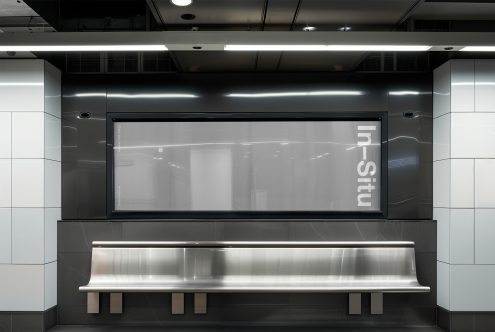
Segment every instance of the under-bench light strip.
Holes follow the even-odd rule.
[[[46,51],[51,52],[55,52],[59,51],[64,52],[78,51],[82,52],[87,51],[157,51],[166,51],[168,50],[166,46],[161,44],[154,45],[0,45],[0,51],[11,52],[44,52]]]
[[[425,45],[253,45],[246,44],[241,45],[229,44],[230,45],[225,45],[224,50],[229,51],[427,51],[432,47]]]

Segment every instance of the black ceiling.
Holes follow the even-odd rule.
[[[300,30],[309,25],[321,31],[335,31],[346,27],[356,31],[404,30],[409,31],[495,31],[495,1],[393,0],[194,0],[191,6],[181,7],[173,5],[170,0],[25,0],[30,6],[58,31],[200,30]],[[366,68],[373,63],[377,71],[384,70],[387,59],[394,65],[388,68],[397,69],[397,63],[413,57],[400,54],[333,53],[306,52],[302,53],[276,52],[229,53],[225,52],[169,52],[173,65],[168,69],[188,72],[209,71],[349,71]],[[409,60],[411,67],[403,67],[412,70],[429,70],[429,62],[424,60],[424,55],[418,55],[416,62]]]

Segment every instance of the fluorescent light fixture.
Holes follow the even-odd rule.
[[[146,94],[129,94],[115,93],[111,93],[113,94],[108,94],[108,97],[113,98],[117,98],[138,99],[148,99],[175,98],[197,98],[198,96],[193,94],[179,93],[160,93],[152,94],[154,93]]]
[[[224,48],[225,51],[326,51],[328,46],[324,45],[225,45]]]
[[[167,51],[167,46],[159,44],[155,45],[9,45],[0,45],[0,51],[25,52],[55,52],[59,51],[63,52],[80,51],[82,52],[87,51]]]
[[[171,0],[171,3],[177,6],[187,6],[191,5],[192,1],[193,0]]]
[[[227,97],[248,98],[287,97],[306,96],[356,96],[363,95],[362,91],[344,90],[340,91],[334,90],[328,91],[318,91],[296,92],[284,92],[262,93],[231,93],[226,95]]]
[[[230,44],[224,46],[224,50],[229,51],[428,51],[432,46],[420,45],[253,45],[240,45]]]
[[[42,86],[45,84],[42,82],[0,82],[0,86]]]
[[[481,52],[495,52],[495,46],[466,46],[459,50],[462,51]]]
[[[432,46],[420,45],[328,45],[327,48],[328,51],[428,51]]]

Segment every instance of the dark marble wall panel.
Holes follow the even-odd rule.
[[[65,77],[63,85],[63,150],[62,155],[63,191],[62,218],[58,230],[58,324],[175,325],[200,326],[239,325],[369,326],[434,325],[436,320],[436,223],[421,219],[432,219],[432,128],[431,77],[427,75],[338,75],[292,74],[269,75],[259,74],[196,74],[192,75],[168,75],[96,77],[87,76]],[[388,205],[390,220],[293,220],[289,221],[231,220],[106,221],[106,201],[105,116],[107,112],[202,112],[279,112],[387,112],[389,120]],[[86,298],[76,289],[89,281],[91,244],[95,240],[181,240],[186,241],[213,240],[289,240],[298,241],[339,240],[408,240],[416,242],[418,276],[421,282],[432,287],[432,292],[427,294],[385,294],[385,315],[369,316],[369,296],[364,296],[364,314],[360,316],[347,316],[347,296],[343,294],[215,294],[209,296],[208,315],[193,315],[191,296],[186,297],[186,315],[176,316],[170,315],[170,296],[165,294],[126,294],[124,300],[124,315],[109,315],[108,310],[108,296],[102,298],[102,314],[86,315]],[[364,92],[360,97],[235,98],[225,97],[229,93],[332,90],[358,90]],[[194,93],[201,98],[189,99],[118,98],[114,95],[171,92]],[[91,113],[90,120],[77,117],[83,112]],[[403,94],[396,91],[413,92]]]
[[[106,157],[105,150],[106,138],[105,117],[107,112],[336,112],[387,112],[389,120],[388,133],[388,191],[388,219],[432,219],[432,92],[431,75],[352,75],[278,74],[195,74],[191,75],[169,75],[94,77],[88,76],[64,77],[62,105],[63,121],[62,142],[63,219],[106,219]],[[228,97],[228,93],[244,93],[306,91],[319,91],[323,90],[349,90],[362,92],[361,96],[306,96],[275,98],[242,98]],[[153,93],[193,93],[199,98],[150,98]],[[89,119],[80,118],[80,114],[86,112],[92,114]],[[148,97],[142,98],[135,97],[143,94]]]

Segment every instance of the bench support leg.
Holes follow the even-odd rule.
[[[184,314],[184,293],[172,293],[171,297],[172,301],[172,315],[175,315]]]
[[[379,315],[383,314],[383,293],[371,293],[371,314],[374,315]]]
[[[361,313],[361,293],[349,293],[349,315],[360,315]]]
[[[194,313],[197,314],[206,314],[207,312],[207,293],[194,293]]]
[[[95,292],[88,292],[87,295],[87,313],[90,314],[97,314],[100,312],[99,305],[100,301],[99,300],[99,293]]]
[[[122,314],[123,312],[123,294],[121,293],[110,293],[110,313],[113,314]]]

